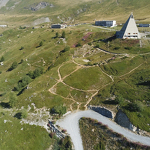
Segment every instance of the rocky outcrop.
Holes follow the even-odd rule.
[[[24,9],[29,9],[33,11],[38,11],[38,10],[46,8],[48,6],[51,8],[55,6],[52,4],[50,4],[46,2],[41,2],[37,4],[34,4],[28,7],[24,7]]]
[[[113,119],[114,117],[113,112],[112,112],[104,107],[96,106],[88,106],[88,109],[90,109],[106,117]]]
[[[134,131],[134,132],[138,130],[137,127],[134,126],[130,121],[126,114],[121,110],[119,110],[116,115],[115,120],[116,123],[123,127],[127,128],[132,131]]]

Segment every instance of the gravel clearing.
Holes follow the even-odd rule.
[[[71,138],[74,145],[75,150],[83,150],[82,140],[81,137],[79,127],[79,122],[80,118],[85,117],[95,119],[102,123],[106,125],[115,132],[119,133],[123,135],[129,140],[135,142],[140,142],[142,144],[150,146],[150,138],[148,137],[141,136],[133,133],[127,129],[124,128],[120,126],[114,122],[107,118],[91,110],[85,110],[87,111],[82,111],[74,112],[57,121],[56,124],[65,129],[66,129]]]

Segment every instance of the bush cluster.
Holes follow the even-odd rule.
[[[59,116],[60,116],[66,113],[67,109],[66,110],[66,106],[61,105],[57,106],[54,106],[51,110],[52,115],[54,113],[59,114]]]
[[[15,93],[10,93],[9,100],[9,106],[13,108],[17,103],[18,99],[17,101],[17,95],[16,97]]]
[[[143,109],[143,105],[139,102],[136,102],[132,103],[128,103],[126,107],[125,108],[130,111],[133,112],[141,112]]]
[[[64,53],[70,50],[70,48],[71,47],[67,46],[61,51],[60,50],[60,54]]]
[[[20,90],[30,83],[31,82],[31,78],[29,76],[25,76],[20,80],[19,79],[18,84],[14,89],[15,91],[19,91]]]
[[[34,79],[42,74],[43,74],[43,68],[37,68],[33,71],[29,71],[27,75],[32,79]]]
[[[14,62],[13,62],[11,66],[8,70],[10,71],[16,68],[17,68],[18,64],[16,61]]]

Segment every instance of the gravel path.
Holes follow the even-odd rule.
[[[72,113],[64,117],[64,118],[57,121],[56,124],[65,129],[66,129],[71,138],[75,148],[75,150],[83,150],[82,140],[81,137],[79,127],[79,119],[83,117],[92,118],[97,120],[101,122],[106,125],[108,125],[108,127],[114,131],[123,135],[129,140],[131,141],[138,142],[142,143],[142,144],[150,146],[150,139],[149,137],[145,137],[143,136],[137,135],[126,129],[118,125],[114,122],[107,118],[91,110],[88,110],[84,111],[80,111]]]

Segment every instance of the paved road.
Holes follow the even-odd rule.
[[[82,142],[80,134],[79,125],[79,119],[83,117],[92,118],[97,120],[101,122],[106,125],[108,125],[108,127],[114,131],[119,133],[125,136],[128,140],[136,142],[139,142],[145,145],[146,145],[150,146],[150,139],[149,137],[145,137],[143,136],[137,135],[126,129],[118,125],[114,122],[107,118],[91,110],[88,110],[84,111],[80,111],[72,113],[64,117],[64,118],[57,121],[56,124],[65,129],[66,129],[70,136],[74,145],[75,149],[76,150],[83,150]]]

